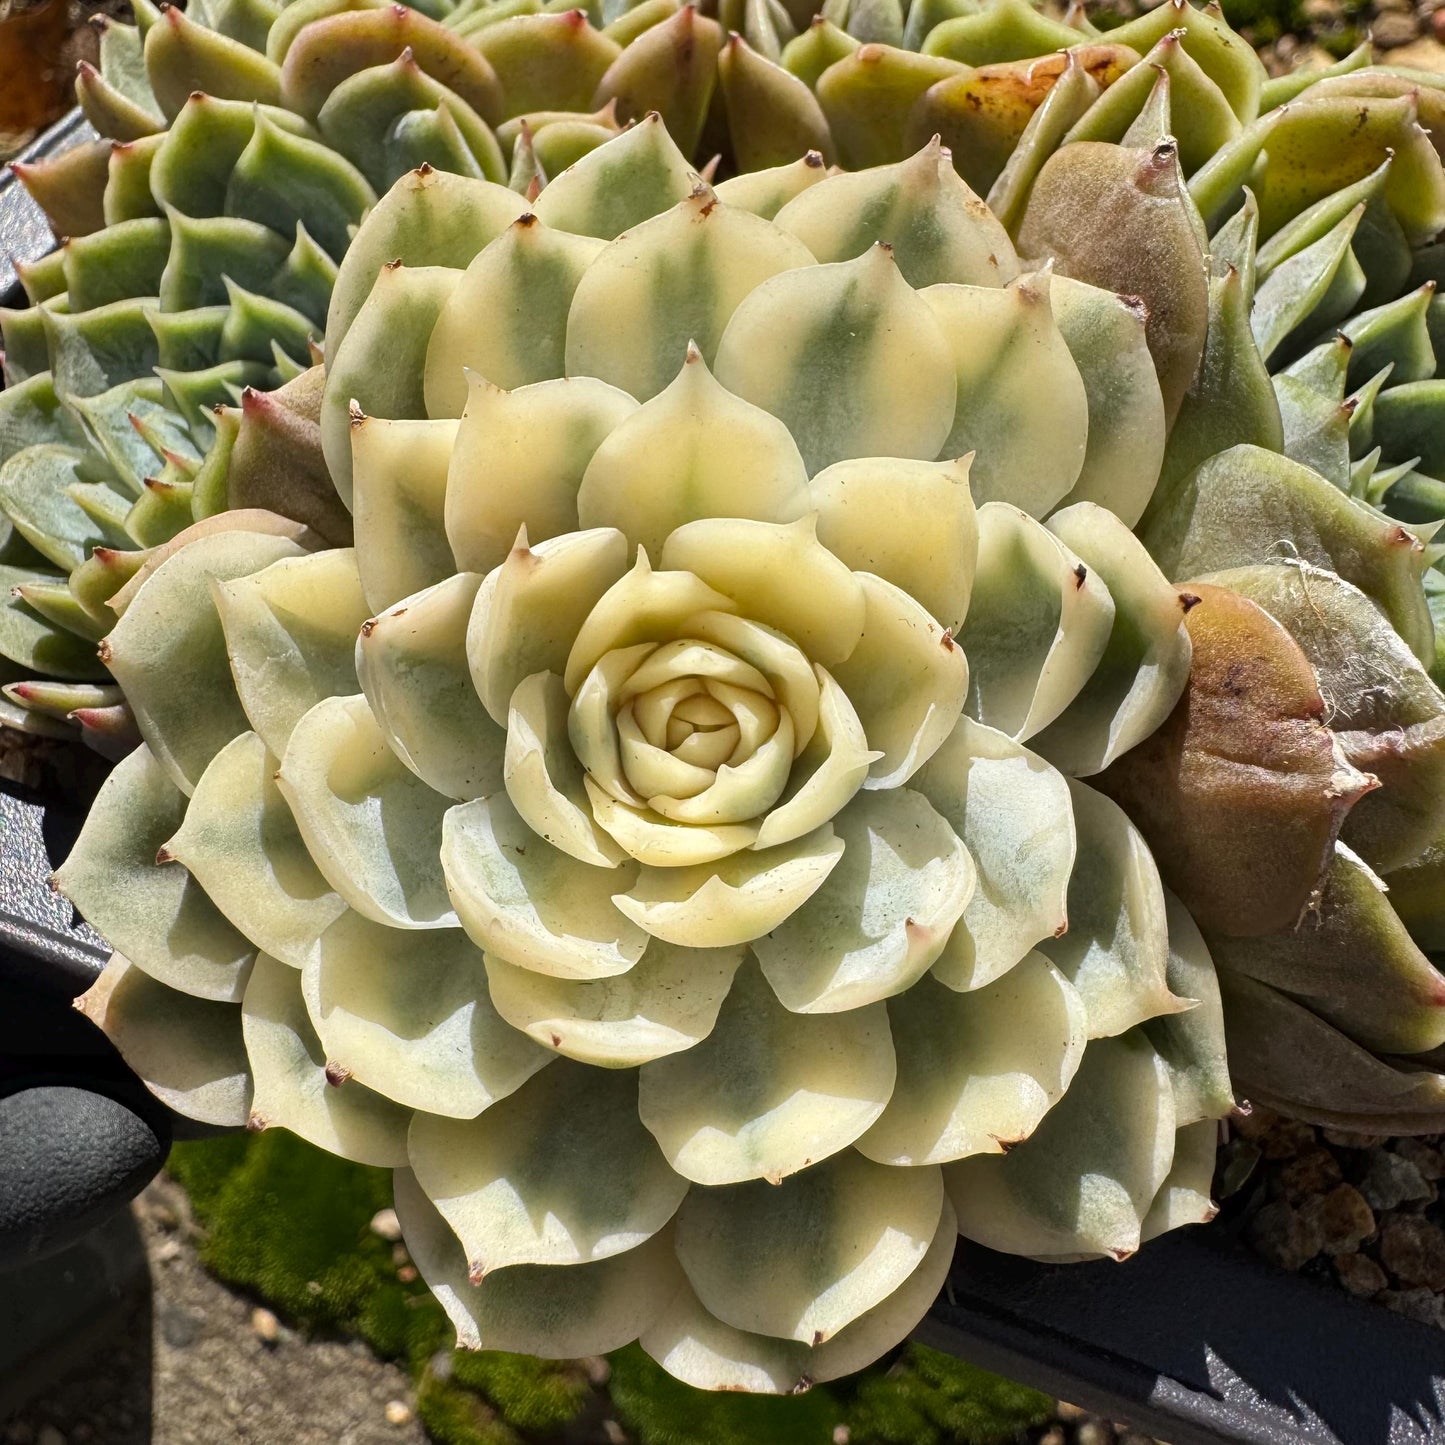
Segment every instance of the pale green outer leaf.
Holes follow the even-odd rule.
[[[650,113],[612,142],[583,156],[546,186],[533,208],[541,221],[562,231],[610,240],[685,199],[701,182],[670,137],[660,115]]]
[[[198,999],[155,980],[115,953],[100,976],[78,1004],[105,1032],[125,1060],[161,1101],[199,1123],[232,1128],[245,1125],[250,1112],[251,1080],[241,1029],[241,1010],[237,1005]]]
[[[327,1070],[327,1060],[314,1031],[303,1000],[301,975],[295,970],[263,954],[258,959],[242,1003],[242,1028],[255,1084],[249,1128],[285,1127],[313,1145],[356,1162],[392,1168],[404,1163],[410,1111],[362,1085]]]
[[[238,509],[215,514],[185,528],[168,541],[133,555],[134,570],[114,574],[127,577],[126,582],[106,598],[107,604],[119,616],[123,616],[140,589],[163,564],[193,541],[223,533],[242,532],[286,538],[298,544],[297,553],[315,545],[315,538],[305,526],[262,509]],[[77,573],[97,564],[97,559],[93,557]],[[121,559],[112,559],[111,565],[117,565]]]
[[[944,1166],[944,1180],[964,1237],[1001,1251],[1038,1257],[1066,1257],[1099,1253],[1122,1259],[1138,1250],[1143,1221],[1171,1167],[1175,1145],[1174,1107],[1167,1068],[1148,1043],[1137,1035],[1091,1042],[1071,1087],[1030,1138],[1002,1155],[973,1157]]]
[[[352,427],[355,414],[386,419],[422,419],[428,417],[423,391],[427,346],[438,317],[463,273],[445,266],[410,266],[388,261],[376,276],[372,289],[340,342],[328,339],[325,393],[319,418],[324,457],[340,498],[349,509],[353,504]],[[376,357],[387,356],[387,366],[376,366]]]
[[[763,851],[741,853],[698,868],[643,868],[629,891],[612,896],[617,907],[655,938],[689,948],[719,948],[754,940],[778,927],[823,884],[844,853],[844,843],[826,823],[804,838]]]
[[[1358,1045],[1286,994],[1227,969],[1220,972],[1221,990],[1227,1005],[1227,1033],[1231,1071],[1243,1096],[1261,1104],[1336,1127],[1370,1131],[1396,1130],[1413,1134],[1437,1132],[1445,1125],[1445,1074],[1385,1059]]]
[[[759,1179],[716,1190],[693,1190],[676,1215],[676,1255],[705,1309],[733,1328],[818,1346],[894,1293],[921,1264],[937,1230],[945,1197],[940,1173],[935,1167],[892,1171],[848,1149],[776,1186]]]
[[[75,904],[85,918],[137,967],[171,988],[205,999],[232,1002],[240,1000],[255,957],[255,947],[233,927],[188,872],[179,866],[157,866],[157,855],[185,815],[186,799],[148,748],[142,745],[120,762],[102,786],[73,849],[55,876],[55,886]]]
[[[895,1059],[885,1010],[878,1004],[831,1014],[795,1015],[782,1008],[751,961],[740,970],[711,1034],[694,1048],[643,1065],[638,1111],[675,1171],[699,1184],[718,1185],[758,1179],[777,1181],[846,1148],[870,1126],[884,1107],[894,1085]]]
[[[419,1183],[457,1234],[466,1253],[470,1277],[478,1282],[491,1270],[519,1264],[571,1265],[616,1256],[641,1244],[669,1223],[687,1191],[687,1181],[673,1173],[638,1118],[638,1076],[630,1071],[599,1070],[560,1058],[473,1120],[464,1122],[417,1114],[409,1141],[410,1162]]]
[[[1165,898],[1170,950],[1166,974],[1169,989],[1177,998],[1197,1001],[1192,1008],[1146,1020],[1141,1029],[1169,1068],[1174,1095],[1177,1127],[1184,1129],[1199,1120],[1214,1120],[1224,1116],[1233,1105],[1226,1050],[1220,988],[1213,960],[1197,925],[1178,898],[1166,890]]]
[[[251,574],[215,584],[214,592],[237,693],[251,725],[277,757],[284,755],[291,732],[301,717],[323,698],[355,692],[356,684],[355,653],[357,633],[369,614],[357,570],[357,555],[352,549],[335,549],[300,557],[285,558]]]
[[[552,1359],[604,1354],[631,1342],[656,1319],[684,1282],[673,1248],[671,1229],[664,1229],[631,1250],[582,1265],[517,1265],[495,1271],[478,1286],[469,1281],[467,1259],[459,1240],[407,1168],[394,1175],[395,1204],[409,1254],[456,1329],[460,1348],[514,1351]]]
[[[422,169],[403,176],[369,213],[341,264],[326,318],[327,353],[335,356],[358,312],[371,292],[382,267],[397,259],[409,266],[439,266],[465,268],[484,246],[529,209],[526,198],[501,185],[439,170]]]
[[[1141,1225],[1141,1244],[1186,1224],[1206,1223],[1217,1214],[1218,1208],[1210,1197],[1218,1144],[1219,1126],[1212,1117],[1179,1126],[1176,1135],[1174,1157],[1169,1171]]]
[[[957,630],[966,615],[977,558],[978,530],[967,459],[931,462],[892,458],[859,458],[837,463],[814,476],[807,485],[811,506],[818,514],[817,531],[821,543],[855,571],[873,573],[914,596],[942,626]]]
[[[510,1093],[553,1057],[506,1024],[489,999],[482,953],[459,931],[431,934],[388,928],[348,911],[327,929],[303,971],[302,986],[308,1012],[328,1062],[353,1079],[403,1106],[449,1117],[471,1118]]]
[[[450,466],[460,432],[456,420],[393,420],[367,417],[354,420],[351,430],[353,473],[352,505],[358,566],[368,607],[376,613],[466,567],[452,555],[444,523]]]
[[[609,1068],[630,1068],[695,1046],[710,1033],[745,952],[741,946],[722,948],[679,947],[654,939],[640,961],[624,974],[590,981],[562,980],[506,963],[494,955],[486,955],[487,979],[496,1009],[509,1024],[546,1048],[583,1063]]]
[[[570,374],[587,376],[599,373],[565,365],[569,307],[577,284],[604,246],[602,241],[554,230],[525,213],[477,254],[442,308],[426,349],[424,386],[427,413],[432,416],[461,416],[468,399],[467,369],[506,391]]]
[[[897,1082],[885,1113],[857,1143],[858,1151],[882,1164],[909,1166],[943,1163],[978,1153],[999,1153],[1030,1135],[1069,1086],[1084,1054],[1088,1017],[1076,990],[1041,953],[1029,953],[997,981],[967,993],[957,993],[928,978],[887,1003],[899,1065]]]
[[[587,375],[541,382],[508,392],[490,384],[483,375],[473,374],[447,477],[445,512],[447,538],[458,567],[486,573],[506,560],[523,525],[532,543],[539,543],[579,529],[579,489],[592,458],[609,435],[637,409],[631,397]]]
[[[649,936],[616,908],[611,895],[630,881],[630,864],[620,871],[589,866],[546,843],[528,828],[504,793],[448,809],[442,824],[441,860],[449,892],[464,927],[475,942],[506,962],[556,977],[587,980],[625,973],[643,956]]]
[[[979,559],[968,617],[958,639],[970,662],[969,716],[1023,741],[1039,732],[1060,715],[1082,689],[1106,652],[1115,620],[1115,606],[1103,578],[1092,573],[1069,549],[1025,512],[1005,503],[990,503],[979,509]]]
[[[953,424],[956,390],[953,349],[926,302],[903,280],[888,248],[879,244],[853,261],[803,268],[776,276],[756,288],[735,311],[719,345],[714,371],[725,388],[781,418],[797,442],[810,474],[851,457],[885,455],[931,460],[939,457]]]
[[[427,787],[394,755],[363,696],[324,698],[297,723],[283,756],[277,780],[317,866],[347,903],[372,921],[403,929],[456,927],[459,919],[449,906],[437,844],[449,800]]]
[[[486,710],[498,724],[506,726],[512,692],[518,684],[539,671],[565,672],[570,693],[590,668],[595,656],[574,671],[573,661],[591,629],[600,627],[599,615],[608,616],[608,599],[613,597],[615,618],[622,627],[642,625],[649,614],[644,603],[640,617],[616,594],[640,575],[638,569],[626,572],[628,547],[621,534],[609,528],[562,534],[529,548],[524,532],[504,562],[490,571],[479,590],[467,628],[466,643],[473,684]],[[595,651],[597,657],[619,643],[604,637]],[[652,579],[644,574],[642,586]]]
[[[302,548],[284,537],[241,531],[224,531],[201,537],[167,558],[136,592],[103,647],[103,657],[126,694],[140,730],[163,767],[188,795],[212,758],[226,743],[250,727],[234,688],[221,620],[213,601],[213,585],[256,572],[277,560],[300,556]]]
[[[355,646],[356,672],[375,718],[396,755],[434,791],[460,802],[486,796],[501,789],[507,736],[485,712],[472,685],[465,644],[468,621],[482,577],[464,571],[396,604],[363,625]]]
[[[833,676],[849,697],[872,749],[881,754],[872,764],[864,788],[889,790],[907,782],[949,736],[962,713],[968,690],[968,666],[965,656],[948,631],[901,587],[867,572],[854,574],[863,591],[866,607],[862,637],[850,657],[832,668]]]
[[[507,794],[521,818],[541,839],[584,864],[607,868],[622,862],[626,855],[595,822],[583,782],[584,770],[568,738],[569,702],[562,680],[555,672],[537,672],[513,689],[506,732],[503,771]]]
[[[735,175],[715,185],[714,189],[719,199],[731,206],[746,210],[765,219],[774,219],[783,206],[827,177],[828,168],[822,156],[814,150],[790,163]]]
[[[763,282],[783,271],[812,265],[815,259],[806,246],[773,223],[723,203],[710,188],[700,185],[686,200],[631,229],[610,243],[587,269],[576,288],[566,326],[566,374],[596,376],[645,402],[673,382],[692,342],[710,365],[727,324],[740,303]],[[623,315],[629,319],[625,328],[616,324]]]
[[[184,866],[226,917],[255,946],[292,967],[302,967],[324,930],[346,910],[346,904],[331,888],[314,863],[274,778],[279,763],[258,735],[246,732],[230,742],[212,761],[198,783],[180,827],[164,845],[164,851]]]
[[[1187,683],[1193,653],[1179,595],[1127,527],[1112,513],[1092,503],[1082,501],[1053,514],[1045,525],[1103,582],[1115,605],[1112,630],[1096,667],[1059,718],[1032,739],[1034,748],[1060,769],[1074,776],[1088,776],[1101,770],[1155,731],[1174,708]]]
[[[1061,934],[1067,926],[1067,895],[1077,844],[1067,781],[1048,764],[1009,737],[964,716],[946,742],[912,781],[964,842],[975,865],[978,886],[934,965],[933,976],[950,988],[962,991],[980,987],[1004,975],[1043,940]]]
[[[1445,978],[1420,949],[1390,905],[1387,887],[1344,843],[1337,843],[1315,907],[1292,931],[1237,939],[1212,933],[1210,947],[1220,969],[1245,976],[1284,993],[1366,1049],[1383,1054],[1419,1054],[1445,1045]]]
[[[1089,423],[1087,394],[1078,368],[1052,316],[1050,267],[1015,279],[1004,289],[955,285],[932,286],[920,293],[951,348],[956,378],[956,409],[940,452],[952,458],[973,452],[970,481],[977,502],[1005,501],[1041,518],[1075,486],[1085,461]],[[1041,414],[1041,399],[1047,399],[1047,421]]]
[[[793,1341],[745,1333],[723,1324],[703,1306],[689,1287],[680,1290],[654,1324],[643,1331],[641,1346],[673,1376],[698,1388],[790,1394],[864,1368],[908,1336],[930,1308],[945,1283],[957,1240],[957,1224],[951,1204],[944,1198],[936,1233],[920,1265],[894,1292],[816,1348]]]
[[[68,571],[78,566],[95,546],[124,544],[124,533],[103,524],[75,500],[75,489],[83,486],[81,468],[88,454],[79,448],[50,443],[25,448],[0,467],[0,492],[4,505],[0,513],[47,561]],[[111,500],[121,509],[129,499],[117,491]]]
[[[903,789],[861,792],[833,822],[846,847],[842,860],[817,892],[766,937],[755,940],[754,951],[771,986],[788,1009],[801,1013],[827,1013],[850,1010],[891,996],[911,987],[939,955],[975,890],[975,868],[965,845],[921,792]]]
[[[1334,572],[1363,591],[1382,610],[1418,658],[1433,660],[1433,628],[1419,578],[1427,563],[1423,546],[1410,531],[1343,492],[1306,467],[1255,446],[1241,444],[1202,463],[1140,528],[1140,537],[1167,576],[1176,581],[1233,567],[1277,560],[1285,555]]]
[[[58,627],[40,615],[15,589],[31,585],[59,585],[63,574],[48,570],[0,565],[0,658],[16,664],[26,672],[38,671],[51,676],[75,680],[100,680],[106,676],[106,669],[97,656],[93,642]]]
[[[817,540],[815,520],[811,516],[783,525],[725,517],[708,518],[681,526],[668,537],[661,559],[662,568],[685,570],[732,601],[724,608],[776,629],[794,642],[815,663],[828,667],[850,656],[861,637],[867,608],[860,580]]]
[[[1054,275],[1051,288],[1052,315],[1083,380],[1088,406],[1088,436],[1083,468],[1063,503],[1091,501],[1110,509],[1130,528],[1137,523],[1154,491],[1163,457],[1166,433],[1163,396],[1145,338],[1145,315],[1137,301],[1062,275]]]
[[[1163,887],[1146,842],[1117,804],[1083,784],[1069,780],[1078,844],[1068,895],[1068,932],[1038,944],[1080,992],[1088,1013],[1090,1039],[1117,1035],[1145,1020],[1189,1006],[1171,993],[1167,983],[1168,931]]]
[[[775,224],[799,238],[821,263],[853,260],[879,241],[890,245],[904,279],[915,288],[946,282],[997,288],[1012,280],[1018,271],[1017,257],[1004,227],[964,182],[937,138],[901,163],[835,175],[801,193],[778,212]]]
[[[617,527],[633,546],[642,546],[652,558],[662,557],[668,535],[684,524],[705,518],[747,518],[770,523],[795,522],[809,510],[807,476],[800,453],[787,428],[777,418],[727,392],[713,377],[702,354],[685,342],[668,364],[668,384],[638,393],[651,398],[605,437],[588,464],[575,500],[580,525]],[[609,305],[606,322],[614,335],[616,315],[629,313]]]

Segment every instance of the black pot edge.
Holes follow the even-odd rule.
[[[1206,1225],[1153,1241],[1135,1260],[1049,1267],[962,1244],[946,1291],[915,1334],[925,1343],[1180,1445],[1445,1445],[1445,1334],[1317,1283],[1275,1270]],[[51,865],[45,833],[73,834],[75,822],[62,803],[0,793],[0,976],[48,982],[73,995],[88,986],[105,962],[107,948],[86,925],[64,921],[46,884]],[[12,259],[37,260],[55,244],[43,215],[8,170],[0,173],[0,304],[20,304]],[[54,155],[94,137],[78,109],[43,134],[17,158],[25,162]],[[30,868],[12,866],[22,850]]]

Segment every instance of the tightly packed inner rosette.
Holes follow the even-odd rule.
[[[468,1345],[558,1355],[603,1352],[636,1338],[672,1373],[699,1386],[783,1392],[863,1367],[906,1336],[942,1287],[957,1235],[1038,1258],[1126,1257],[1154,1233],[1208,1217],[1216,1119],[1229,1105],[1218,988],[1204,943],[1120,808],[1082,782],[1149,735],[1181,698],[1192,656],[1182,599],[1130,533],[1163,454],[1163,405],[1136,308],[1109,293],[1022,269],[1004,233],[934,146],[900,166],[830,178],[808,163],[710,189],[652,121],[591,152],[528,210],[506,188],[431,172],[403,178],[360,228],[333,293],[321,435],[355,520],[355,549],[308,551],[302,539],[236,527],[193,539],[141,569],[103,650],[146,739],[109,780],[58,883],[119,950],[91,1002],[138,1073],[179,1110],[214,1123],[282,1126],[347,1157],[397,1168],[397,1207],[411,1254]]]

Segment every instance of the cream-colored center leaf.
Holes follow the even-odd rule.
[[[688,636],[651,648],[617,649],[601,657],[575,698],[569,725],[579,757],[598,785],[631,806],[639,803],[673,823],[709,826],[745,823],[765,813],[783,794],[792,771],[797,729],[775,686],[761,670],[721,645]]]

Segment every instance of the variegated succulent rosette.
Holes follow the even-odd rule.
[[[668,1370],[697,1386],[783,1392],[863,1367],[909,1333],[944,1283],[957,1235],[1047,1259],[1130,1254],[1152,1234],[1209,1216],[1215,1123],[1229,1104],[1217,983],[1205,946],[1121,809],[1082,782],[1152,732],[1179,700],[1191,664],[1184,603],[1131,534],[1164,450],[1164,405],[1136,308],[1107,292],[1022,269],[1006,235],[933,146],[901,165],[831,178],[812,162],[708,187],[653,120],[596,149],[527,204],[502,186],[433,172],[405,177],[361,226],[333,292],[321,426],[332,471],[355,516],[356,548],[328,551],[238,522],[154,553],[123,594],[105,652],[147,740],[111,777],[58,883],[119,950],[90,1003],[150,1087],[183,1112],[214,1123],[282,1126],[347,1157],[394,1168],[406,1245],[468,1345],[570,1357],[638,1339]]]

